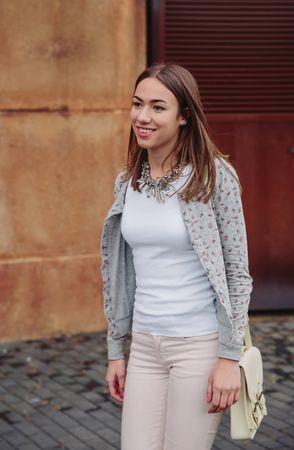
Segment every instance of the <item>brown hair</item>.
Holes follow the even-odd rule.
[[[152,77],[156,78],[161,82],[174,94],[178,101],[180,114],[187,120],[187,125],[180,127],[178,140],[175,146],[163,161],[162,168],[167,158],[173,153],[177,162],[192,164],[192,173],[188,183],[182,191],[180,195],[184,200],[189,201],[193,198],[203,201],[204,203],[208,202],[214,192],[216,179],[216,174],[215,159],[219,159],[222,165],[224,160],[228,169],[237,180],[241,189],[239,181],[228,166],[228,155],[223,155],[213,142],[210,136],[210,132],[204,112],[196,80],[188,70],[181,66],[168,63],[154,63],[139,75],[135,83],[134,93],[139,83],[146,78]],[[148,159],[147,150],[138,145],[133,129],[131,128],[129,140],[126,170],[121,181],[125,181],[132,177],[132,187],[136,190],[140,190],[136,180],[140,178],[142,162]]]

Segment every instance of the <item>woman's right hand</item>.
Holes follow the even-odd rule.
[[[105,378],[108,384],[110,395],[115,399],[121,402],[123,401],[124,389],[126,373],[126,367],[125,358],[115,360],[108,360],[108,366]]]

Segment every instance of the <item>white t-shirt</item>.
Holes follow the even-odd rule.
[[[216,316],[216,302],[215,293],[199,259],[191,243],[186,226],[182,217],[178,198],[176,194],[166,198],[165,203],[160,203],[152,195],[148,198],[146,192],[134,191],[129,180],[126,193],[125,204],[122,216],[121,231],[124,238],[132,249],[136,279],[136,287],[132,330],[136,331],[165,336],[196,336],[208,334],[218,331],[218,324]],[[192,167],[190,163],[184,169],[181,177],[172,182],[176,189],[180,188],[186,182]]]

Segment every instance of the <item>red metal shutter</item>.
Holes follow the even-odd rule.
[[[164,60],[183,65],[193,72],[198,82],[206,112],[217,113],[267,113],[294,112],[294,0],[248,0],[244,1],[230,0],[207,0],[203,1],[193,0],[158,0],[157,11],[165,17],[159,17],[157,42],[160,46],[159,54]]]

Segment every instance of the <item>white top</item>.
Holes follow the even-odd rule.
[[[165,203],[160,203],[152,195],[148,198],[146,192],[134,191],[129,180],[122,217],[121,228],[122,235],[132,249],[136,276],[136,288],[132,329],[135,331],[165,336],[193,336],[209,334],[218,331],[218,325],[215,306],[216,302],[215,293],[199,259],[191,243],[186,226],[182,217],[178,198],[176,194],[166,198]],[[192,167],[190,163],[184,168],[182,176],[173,182],[176,189],[180,188],[187,180]]]

